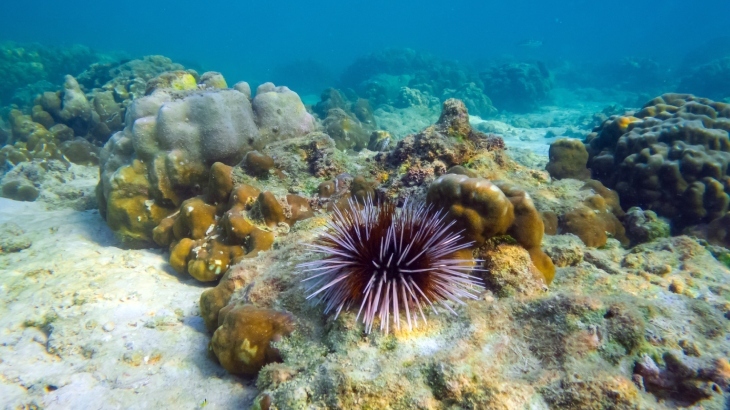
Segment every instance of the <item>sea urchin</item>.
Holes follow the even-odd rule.
[[[457,314],[445,301],[449,300],[463,305],[462,298],[477,299],[471,289],[482,288],[480,279],[469,274],[474,263],[474,259],[459,259],[458,252],[472,246],[460,234],[452,231],[453,223],[445,223],[446,214],[423,204],[406,203],[399,211],[392,202],[377,206],[368,200],[361,208],[352,202],[346,210],[335,209],[328,224],[328,230],[311,249],[326,256],[322,259],[298,265],[313,274],[303,281],[313,281],[307,291],[308,299],[317,298],[326,304],[325,313],[336,311],[335,318],[344,309],[359,305],[356,321],[362,315],[366,333],[371,332],[376,315],[380,320],[380,329],[387,333],[391,314],[396,328],[400,329],[400,311],[404,309],[409,329],[418,324],[417,308],[424,321],[423,304],[428,303],[437,315],[433,302],[440,302],[452,313]]]

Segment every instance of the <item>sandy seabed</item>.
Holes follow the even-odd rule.
[[[39,203],[17,202],[0,197],[0,226],[18,225],[24,232],[16,238],[33,244],[20,252],[0,253],[0,401],[3,408],[92,409],[178,408],[187,409],[246,408],[257,393],[249,381],[231,376],[208,356],[208,335],[196,304],[204,287],[191,278],[178,275],[167,264],[164,250],[126,250],[121,248],[97,211],[47,210]]]

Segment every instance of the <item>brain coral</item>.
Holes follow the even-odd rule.
[[[97,192],[101,211],[110,226],[122,239],[130,244],[151,243],[153,229],[162,219],[176,210],[183,200],[201,193],[207,183],[211,164],[217,162],[232,165],[241,160],[247,152],[261,147],[268,142],[303,136],[315,129],[314,119],[305,109],[297,94],[284,87],[272,86],[259,89],[252,102],[246,94],[234,89],[207,88],[200,90],[159,89],[133,101],[127,110],[124,129],[114,134],[105,145],[100,155],[101,177]],[[276,118],[282,119],[279,127],[275,126]]]
[[[645,209],[655,210],[658,214],[672,219],[678,226],[711,221],[725,214],[730,203],[730,175],[727,168],[730,163],[730,105],[686,94],[665,94],[650,101],[638,112],[631,116],[612,116],[586,138],[586,144],[590,156],[588,164],[592,171],[592,176],[618,192],[623,207],[639,206]]]

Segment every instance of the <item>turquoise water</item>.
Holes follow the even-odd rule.
[[[188,65],[193,62],[206,70],[220,71],[228,78],[243,79],[255,83],[270,80],[278,67],[300,60],[312,60],[326,67],[336,79],[343,68],[362,55],[388,47],[406,47],[428,52],[443,58],[473,61],[506,58],[602,63],[624,57],[651,58],[667,69],[674,69],[690,52],[719,37],[728,35],[727,17],[730,12],[730,3],[720,0],[688,3],[674,0],[661,2],[615,1],[606,2],[574,1],[541,2],[524,0],[507,2],[477,1],[434,2],[430,1],[327,1],[227,2],[146,1],[133,0],[115,3],[83,1],[29,1],[4,3],[0,21],[0,39],[54,45],[82,44],[103,52],[121,51],[133,56],[161,54]],[[542,47],[528,48],[517,45],[528,40],[542,41]],[[297,84],[281,81],[296,89]]]

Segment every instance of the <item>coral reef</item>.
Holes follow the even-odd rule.
[[[730,99],[730,57],[724,57],[702,64],[694,66],[686,75],[682,77],[680,83],[677,88],[679,92],[705,96],[707,98],[720,101]]]
[[[483,88],[490,97],[498,109],[516,112],[528,112],[536,108],[546,100],[552,87],[552,79],[547,67],[542,63],[509,63],[493,67],[481,73],[480,77],[483,83]]]
[[[485,90],[477,72],[472,67],[458,62],[441,59],[428,54],[408,49],[387,49],[358,59],[344,70],[341,80],[342,88],[352,88],[357,94],[366,98],[377,108],[389,105],[399,108],[419,106],[425,107],[436,106],[442,101],[452,98],[461,99],[472,114],[487,117],[495,114],[496,110],[489,97],[489,89]]]
[[[46,169],[48,161],[54,160],[64,162],[68,168],[73,164],[96,166],[99,162],[100,149],[98,145],[108,140],[111,134],[123,128],[126,110],[133,98],[144,95],[149,87],[171,87],[175,89],[193,89],[198,87],[196,73],[192,74],[181,70],[169,72],[163,70],[182,67],[161,56],[150,56],[140,60],[134,60],[124,63],[97,63],[79,76],[81,83],[68,74],[60,91],[47,91],[36,97],[29,115],[15,108],[9,112],[10,133],[3,133],[4,146],[0,150],[0,160],[14,166],[22,163],[37,162]],[[4,181],[4,196],[26,200],[32,200],[39,197],[37,181],[28,183],[15,179]],[[226,86],[218,73],[205,73],[200,83],[211,88],[206,82]],[[87,207],[78,202],[71,205],[77,209]],[[93,198],[85,192],[87,198]]]
[[[218,162],[211,166],[207,195],[194,197],[183,201],[177,211],[160,222],[151,233],[156,244],[170,247],[170,265],[180,272],[185,272],[202,282],[216,281],[234,264],[244,258],[254,257],[261,251],[268,250],[273,244],[276,232],[286,233],[294,223],[314,215],[306,198],[291,194],[279,199],[270,192],[262,192],[251,185],[234,183],[233,168]]]
[[[103,57],[85,46],[75,45],[68,47],[56,47],[37,44],[23,44],[3,41],[0,45],[0,76],[3,80],[0,84],[0,106],[13,102],[21,106],[28,106],[37,93],[29,94],[30,99],[14,98],[17,89],[33,84],[46,83],[38,89],[44,91],[60,85],[65,75],[76,75],[83,71],[89,65],[103,59]]]
[[[702,222],[709,222],[724,215],[730,203],[730,167],[730,140],[727,133],[730,128],[730,106],[685,94],[666,94],[650,101],[638,112],[630,116],[613,116],[586,138],[586,145],[590,155],[588,166],[592,172],[592,176],[618,192],[623,208],[638,206],[671,219],[675,229]]]
[[[391,48],[370,54],[358,59],[346,68],[341,78],[341,84],[345,87],[353,88],[358,94],[364,96],[379,105],[388,101],[396,95],[400,87],[406,86],[420,90],[439,97],[445,89],[455,90],[468,83],[467,79],[471,77],[478,81],[473,72],[456,62],[444,60],[428,54],[409,49],[401,49]]]
[[[475,115],[485,118],[491,117],[497,113],[497,108],[494,107],[490,99],[476,83],[470,82],[455,90],[448,89],[444,91],[443,98],[455,98],[463,101],[469,112]]]
[[[468,111],[462,101],[454,99],[450,99],[444,102],[440,117],[436,123],[415,134],[407,136],[398,142],[392,150],[377,157],[391,175],[395,169],[395,174],[388,177],[388,189],[394,196],[404,198],[407,193],[400,188],[409,187],[418,190],[424,188],[437,177],[446,173],[449,168],[467,163],[483,152],[497,152],[504,149],[504,142],[500,137],[484,134],[470,127]]]
[[[267,83],[260,87],[252,102],[246,94],[234,89],[207,88],[200,90],[159,89],[146,96],[134,100],[127,111],[124,130],[113,135],[101,151],[101,175],[98,191],[100,209],[112,229],[125,241],[133,245],[151,242],[153,228],[174,211],[184,200],[202,192],[209,178],[211,164],[217,161],[232,165],[241,161],[247,152],[262,148],[266,143],[304,136],[315,129],[314,119],[306,111],[297,94],[286,88]]]

